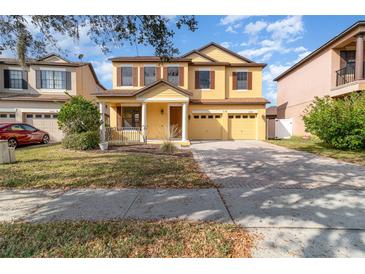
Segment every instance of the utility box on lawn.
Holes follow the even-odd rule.
[[[15,154],[15,149],[8,146],[8,142],[5,140],[1,140],[0,143],[0,164],[9,163],[13,163],[16,161]]]
[[[287,139],[291,138],[293,130],[293,123],[291,118],[289,119],[275,119],[275,138],[278,139]]]

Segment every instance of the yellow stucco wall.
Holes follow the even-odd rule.
[[[180,67],[180,66],[184,67],[184,85],[180,87],[187,89],[188,83],[188,65],[186,62],[182,62],[178,63],[179,62],[160,63],[156,62],[157,63],[148,62],[150,63],[132,62],[113,62],[112,65],[112,88],[115,89],[137,90],[145,86],[140,86],[140,76],[141,78],[140,69],[141,67],[154,65],[158,66],[162,69],[160,69],[161,74],[160,76],[162,80],[163,76],[163,68],[169,66],[173,66],[175,65]],[[138,81],[138,85],[135,87],[125,87],[117,86],[117,68],[124,65],[130,65],[134,67],[137,67]]]
[[[149,91],[142,95],[138,97],[141,98],[145,99],[158,98],[170,98],[168,99],[175,98],[179,98],[183,99],[187,98],[187,96],[180,93],[175,90],[169,86],[165,84],[160,84],[154,88],[152,89],[154,90]]]
[[[201,52],[216,60],[220,62],[241,63],[245,63],[246,62],[241,59],[236,57],[214,46],[210,46],[201,51]]]
[[[228,67],[226,70],[226,97],[229,98],[235,98],[262,97],[262,68],[258,67]],[[233,72],[237,72],[239,71],[243,71],[252,72],[252,89],[250,90],[233,90],[233,75],[232,77]]]
[[[187,58],[191,58],[192,62],[210,62],[212,61],[208,59],[203,57],[203,56],[200,55],[195,53],[193,53],[185,57]]]
[[[207,66],[209,67],[203,66],[190,66],[189,69],[189,90],[193,92],[193,94],[192,98],[197,99],[224,99],[225,97],[225,66]],[[195,71],[201,69],[214,70],[215,72],[215,88],[213,89],[195,89]]]

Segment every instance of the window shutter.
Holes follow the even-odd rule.
[[[169,68],[165,67],[163,69],[163,80],[166,81],[167,81],[167,77],[168,69]]]
[[[36,70],[36,89],[41,89],[41,74],[40,70]]]
[[[232,89],[235,90],[237,89],[237,72],[232,72]]]
[[[140,86],[144,86],[144,67],[140,67]]]
[[[161,80],[161,67],[159,66],[157,67],[156,68],[156,73],[155,71],[156,75],[156,80]]]
[[[184,67],[180,66],[179,69],[179,86],[184,86]]]
[[[210,89],[215,89],[215,72],[216,71],[212,70],[210,72]]]
[[[122,109],[119,105],[117,108],[117,128],[121,128],[122,126]]]
[[[200,88],[199,81],[199,72],[197,69],[195,72],[195,89],[199,89]]]
[[[70,90],[72,89],[71,86],[71,72],[69,71],[64,72],[66,73],[66,90]]]
[[[28,89],[28,71],[24,70],[22,74],[22,88],[24,89]]]
[[[9,80],[9,71],[10,70],[4,69],[4,88],[8,89],[10,87]]]
[[[133,85],[134,87],[138,86],[138,69],[137,67],[133,67]]]
[[[248,88],[246,89],[251,90],[252,90],[252,72],[248,72],[247,75]]]
[[[122,86],[122,69],[123,68],[119,67],[117,69],[117,86]]]

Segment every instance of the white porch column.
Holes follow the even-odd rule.
[[[363,34],[359,34],[356,38],[356,50],[355,69],[355,80],[360,80],[364,79],[363,75],[364,59],[364,38]]]
[[[188,103],[183,103],[182,108],[182,141],[187,141],[187,135],[188,117]]]
[[[141,124],[141,128],[142,136],[143,140],[141,141],[147,141],[147,103],[143,102],[142,105],[142,111]]]
[[[101,142],[105,142],[105,130],[106,132],[105,123],[105,104],[103,103],[99,103],[99,109],[101,117],[100,135],[100,140]]]

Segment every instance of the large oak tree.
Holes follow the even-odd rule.
[[[101,49],[103,53],[108,53],[113,46],[122,46],[126,43],[138,45],[153,46],[156,55],[162,58],[168,58],[178,54],[178,50],[174,45],[172,39],[175,33],[169,18],[165,16],[103,16],[99,15],[77,16],[48,16],[38,15],[30,16],[10,15],[8,16],[0,16],[0,50],[9,50],[16,53],[21,64],[24,64],[26,59],[30,57],[39,57],[44,54],[52,48],[61,53],[63,49],[59,47],[57,40],[54,36],[59,34],[73,38],[76,42],[80,37],[80,28],[87,28],[87,35],[94,44]],[[174,19],[174,23],[178,29],[184,26],[194,32],[197,28],[197,22],[194,16],[179,16]]]

